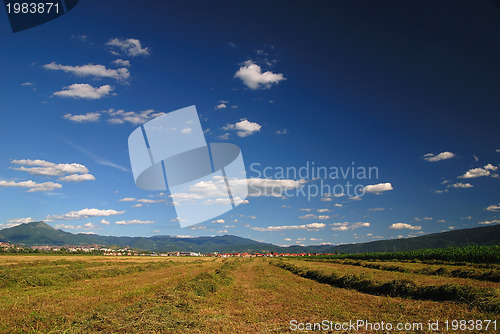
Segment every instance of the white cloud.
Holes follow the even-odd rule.
[[[129,39],[121,39],[115,38],[110,40],[105,44],[110,47],[112,51],[112,53],[116,55],[119,54],[116,50],[121,50],[122,54],[130,57],[141,56],[146,56],[150,54],[150,51],[148,47],[142,47],[141,42],[137,39],[127,38]]]
[[[229,181],[235,194],[248,192],[248,196],[253,197],[265,196],[274,197],[283,197],[283,192],[302,187],[306,181],[264,179],[257,178],[245,179],[241,179],[231,178]],[[220,204],[231,203],[227,196],[227,190],[224,178],[220,177],[214,177],[211,181],[201,181],[189,187],[189,192],[183,193],[176,193],[170,196],[175,196],[175,200],[179,202],[208,199],[202,203],[207,205],[216,204]],[[249,202],[236,196],[233,199],[235,203],[242,204]]]
[[[288,132],[289,131],[285,128],[286,129],[278,130],[277,129],[276,134],[281,135],[287,134]]]
[[[284,241],[291,241],[293,239],[287,238],[285,238]]]
[[[488,221],[484,221],[478,222],[478,224],[483,225],[499,224],[500,224],[500,220],[496,219]]]
[[[333,199],[328,197],[324,197],[319,200],[326,202],[331,202],[332,200]]]
[[[0,187],[13,187],[28,188],[30,189],[26,192],[38,192],[51,191],[57,189],[61,189],[62,185],[58,183],[51,182],[37,183],[31,180],[25,181],[15,182],[17,181],[10,181],[0,180]]]
[[[182,128],[181,133],[186,134],[188,134],[192,132],[192,128],[187,127],[183,129]]]
[[[390,228],[388,229],[397,229],[395,230],[404,229],[417,230],[421,230],[422,227],[420,226],[415,226],[405,223],[394,223],[388,227]]]
[[[433,153],[429,153],[425,155],[424,155],[423,159],[430,162],[434,162],[443,160],[450,159],[456,156],[455,154],[451,152],[445,151],[435,155]]]
[[[156,222],[154,221],[146,221],[140,220],[134,219],[136,220],[131,220],[125,221],[127,220],[119,221],[114,222],[118,225],[128,225],[145,224],[152,224]]]
[[[131,202],[136,200],[135,198],[125,197],[127,198],[123,198],[118,201],[127,202]]]
[[[343,205],[338,203],[334,204],[335,207],[343,207]]]
[[[309,224],[300,225],[282,226],[270,226],[263,228],[258,227],[254,227],[250,228],[253,230],[260,231],[272,231],[293,230],[299,230],[303,229],[310,230],[314,230],[324,228],[326,225],[323,223],[311,223]]]
[[[116,60],[112,62],[117,66],[123,66],[130,67],[131,65],[129,60],[117,59]]]
[[[297,217],[300,219],[316,219],[317,217],[316,215],[312,214],[307,214],[305,215]]]
[[[469,183],[462,183],[460,182],[458,183],[448,185],[448,188],[470,188],[475,187]]]
[[[72,163],[58,164],[43,160],[20,159],[22,160],[12,160],[11,163],[17,165],[21,165],[21,167],[11,167],[11,169],[27,172],[32,175],[45,176],[62,176],[68,174],[83,174],[88,175],[83,178],[89,178],[88,169],[83,165],[76,163]],[[59,179],[65,181],[72,181],[71,178],[76,178],[73,176],[67,180]]]
[[[140,203],[138,204],[136,204],[131,207],[133,208],[141,207],[144,205]]]
[[[78,211],[72,211],[62,215],[51,215],[47,216],[47,219],[52,220],[72,220],[85,219],[91,217],[102,217],[118,215],[122,214],[126,211],[117,211],[112,209],[104,210],[96,209],[94,208],[90,209],[86,208]]]
[[[100,222],[102,224],[107,225],[111,224],[109,223],[111,222],[105,219],[102,219]]]
[[[54,226],[54,228],[58,229],[73,230],[87,230],[92,229],[96,227],[93,223],[90,222],[83,225],[77,225],[59,224]]]
[[[112,124],[122,124],[126,122],[136,125],[144,123],[152,119],[166,114],[163,112],[158,112],[152,109],[136,112],[132,111],[126,112],[122,110],[109,109],[101,112],[107,114],[108,114],[110,118],[107,121]]]
[[[495,177],[498,175],[496,174],[492,174],[491,172],[497,171],[498,167],[492,165],[492,164],[488,164],[481,168],[475,168],[468,170],[465,174],[458,177],[459,178],[475,178],[485,176],[490,176]]]
[[[391,183],[386,182],[388,183],[381,183],[373,185],[368,185],[364,187],[364,192],[369,193],[380,194],[383,192],[393,190]]]
[[[70,73],[83,77],[88,76],[92,76],[98,78],[112,78],[120,81],[124,81],[130,77],[130,73],[128,69],[124,67],[116,69],[108,69],[102,65],[96,65],[90,64],[79,66],[70,66],[62,65],[52,62],[52,63],[44,65],[44,69],[55,70],[61,70],[65,72]]]
[[[214,110],[224,109],[228,107],[227,106],[226,104],[221,102],[222,103],[220,103],[214,107]]]
[[[251,89],[254,90],[261,88],[270,88],[273,84],[277,84],[281,81],[287,79],[280,73],[273,73],[269,71],[262,73],[261,67],[250,60],[248,60],[239,69],[233,77],[241,79],[246,86]]]
[[[375,211],[373,212],[382,211],[386,210],[383,208],[371,208],[367,210],[370,211]]]
[[[25,218],[20,218],[12,219],[5,221],[8,223],[19,223],[19,224],[23,223],[27,223],[35,221],[32,217],[27,217]]]
[[[334,231],[346,231],[356,229],[363,227],[369,227],[370,225],[370,223],[366,222],[362,222],[352,223],[345,222],[341,223],[333,223],[334,227],[330,228]]]
[[[154,204],[163,202],[166,200],[160,200],[144,199],[138,199],[137,202],[141,203],[150,204]]]
[[[246,119],[242,119],[241,121],[234,124],[228,124],[224,127],[221,129],[226,130],[230,130],[237,131],[237,135],[240,137],[246,137],[255,133],[255,132],[259,132],[262,126],[255,122],[251,122]]]
[[[363,199],[359,196],[352,196],[354,197],[349,197],[349,200],[354,200],[359,201]]]
[[[91,174],[87,174],[89,173],[85,174],[73,174],[61,177],[58,179],[59,181],[72,182],[78,182],[95,180],[95,177]]]
[[[327,208],[323,208],[325,209],[317,209],[317,212],[322,213],[331,211]]]
[[[80,123],[91,122],[95,122],[99,121],[101,115],[99,113],[95,112],[90,112],[88,113],[79,115],[65,114],[63,118],[71,121]]]
[[[110,85],[103,85],[99,87],[94,87],[88,84],[73,84],[66,87],[62,90],[53,93],[53,95],[63,97],[77,98],[90,99],[99,99],[106,96],[110,94],[113,89]]]
[[[225,220],[223,219],[217,219],[219,220],[212,221],[212,223],[221,224],[225,223]]]
[[[226,133],[217,137],[219,140],[226,140],[228,139],[230,135],[229,133]]]
[[[485,209],[488,211],[500,211],[500,203],[497,205],[490,205]]]

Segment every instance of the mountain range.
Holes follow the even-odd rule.
[[[129,247],[157,252],[180,251],[189,251],[205,253],[220,252],[269,252],[292,253],[354,253],[417,250],[415,249],[453,247],[473,245],[489,245],[500,244],[500,225],[496,225],[450,231],[409,238],[381,240],[363,243],[340,245],[323,245],[301,246],[297,245],[284,247],[231,235],[184,238],[174,236],[162,235],[147,237],[129,237],[103,236],[95,234],[75,234],[56,229],[41,221],[21,224],[17,226],[0,230],[0,242],[6,242],[26,246],[45,245],[54,246],[71,245],[78,246],[95,244],[109,246]]]

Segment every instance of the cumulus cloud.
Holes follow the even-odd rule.
[[[19,160],[12,160],[11,163],[17,165],[22,165],[19,167],[11,167],[11,169],[26,172],[32,175],[45,176],[61,176],[58,181],[73,182],[77,182],[95,180],[93,175],[88,173],[88,169],[83,165],[75,163],[58,164],[43,160],[35,159],[37,160],[25,159]]]
[[[229,131],[227,130],[237,131],[237,135],[240,137],[246,137],[251,135],[255,133],[255,132],[259,132],[262,126],[255,122],[251,122],[246,119],[242,119],[241,121],[234,124],[228,124],[221,129]]]
[[[148,204],[154,204],[163,202],[166,200],[160,200],[144,199],[138,199],[137,202]]]
[[[90,112],[88,113],[79,115],[65,114],[63,118],[74,122],[81,123],[91,122],[95,122],[99,121],[101,115],[99,113],[95,112]]]
[[[122,54],[131,57],[142,56],[146,56],[150,54],[150,51],[148,47],[142,47],[141,42],[137,39],[130,38],[126,39],[121,39],[115,38],[109,40],[106,44],[111,50],[112,54],[117,55]]]
[[[445,151],[435,155],[432,153],[425,154],[423,157],[423,159],[430,162],[434,162],[443,160],[450,159],[456,156],[455,154],[451,152]]]
[[[145,220],[141,220],[133,219],[135,220],[130,220],[116,221],[115,223],[118,225],[128,225],[145,224],[152,224],[156,222],[154,221]]]
[[[57,189],[61,189],[62,185],[58,183],[50,182],[38,183],[31,180],[18,182],[14,181],[10,181],[0,180],[0,187],[11,187],[28,188],[27,192],[38,192],[51,191]]]
[[[498,174],[492,172],[498,171],[498,167],[491,165],[493,164],[488,164],[481,168],[475,168],[468,170],[465,174],[458,177],[459,178],[466,178],[464,179],[471,178],[475,178],[479,177],[486,176],[498,177]]]
[[[126,211],[117,211],[112,209],[102,210],[93,208],[91,209],[86,208],[78,211],[72,211],[62,215],[51,215],[47,216],[47,220],[74,220],[85,219],[91,217],[102,217],[119,215],[124,213]]]
[[[221,101],[221,102],[214,107],[214,110],[225,109],[227,108],[227,105]]]
[[[293,230],[303,230],[301,229],[310,230],[315,230],[323,228],[326,226],[324,223],[311,223],[309,224],[300,225],[278,226],[270,226],[263,228],[258,227],[254,227],[250,228],[253,230],[260,231],[272,231]]]
[[[160,116],[165,115],[165,113],[156,111],[152,109],[141,111],[136,112],[132,111],[127,112],[121,109],[120,110],[110,109],[97,112],[91,112],[84,114],[76,115],[70,114],[65,114],[62,118],[75,122],[96,122],[100,120],[104,115],[107,119],[107,122],[111,124],[118,124],[129,123],[135,125],[141,124],[146,122],[152,119]],[[189,127],[182,130],[183,133],[188,133],[192,131]]]
[[[12,219],[5,221],[8,223],[17,223],[21,224],[22,223],[27,223],[32,222],[35,220],[31,217],[28,217],[24,218],[20,218]]]
[[[88,173],[88,169],[83,165],[75,163],[63,164],[57,164],[43,160],[20,159],[22,160],[12,160],[11,162],[12,164],[23,165],[20,167],[10,167],[15,170],[27,172],[32,175],[53,176],[59,176],[67,174],[82,173]]]
[[[152,119],[160,116],[165,115],[165,113],[156,111],[152,109],[136,112],[132,111],[126,112],[123,110],[110,109],[102,112],[109,115],[108,122],[112,124],[122,124],[126,122],[130,123],[134,125],[142,124]]]
[[[105,219],[102,219],[100,222],[102,224],[107,225],[111,224],[109,223],[111,222]]]
[[[57,229],[74,230],[88,230],[92,229],[96,227],[93,223],[89,222],[83,225],[75,225],[61,224],[55,225],[56,230]]]
[[[459,182],[457,183],[448,185],[448,188],[470,188],[475,187],[469,183],[463,183]]]
[[[95,177],[91,174],[85,173],[87,174],[73,174],[61,177],[58,179],[59,181],[72,182],[78,182],[95,180]]]
[[[249,197],[259,197],[263,196],[272,197],[283,197],[285,192],[302,187],[307,182],[304,180],[287,180],[263,179],[259,178],[239,179],[232,178],[229,181],[236,194],[245,192],[245,186]],[[215,177],[211,181],[201,181],[189,187],[190,193],[176,193],[175,197],[177,201],[189,201],[216,198],[215,200],[205,201],[204,204],[230,203],[227,197],[227,188],[223,177]],[[237,202],[239,198],[232,198]],[[247,203],[242,201],[242,203]]]
[[[270,71],[267,71],[263,73],[261,67],[250,60],[248,60],[239,69],[235,74],[234,77],[242,80],[245,85],[249,88],[253,90],[264,88],[270,88],[273,84],[277,84],[281,81],[287,79],[280,73],[274,73]]]
[[[367,222],[359,222],[353,223],[343,222],[341,223],[334,223],[333,225],[334,227],[330,228],[334,231],[346,231],[356,229],[363,227],[369,227],[371,223]]]
[[[62,90],[53,93],[53,95],[61,97],[77,98],[88,99],[99,99],[106,96],[110,94],[113,89],[110,85],[103,85],[99,87],[94,87],[88,84],[73,84],[66,87]]]
[[[330,218],[330,216],[324,215],[320,215],[318,216],[314,214],[307,214],[305,215],[297,217],[300,219],[314,219],[325,220]]]
[[[420,226],[416,226],[405,223],[394,223],[388,227],[390,228],[388,229],[397,229],[395,230],[404,229],[417,230],[421,230],[422,227]]]
[[[500,203],[497,205],[490,205],[485,209],[488,211],[500,211]]]
[[[124,198],[123,198],[118,201],[129,202],[134,201],[137,199],[133,198],[128,197]]]
[[[225,220],[223,219],[219,219],[211,222],[213,223],[220,224],[224,224],[225,222]]]
[[[131,65],[131,64],[129,60],[117,59],[114,62],[113,60],[113,64],[117,66],[123,66],[130,67]]]
[[[67,73],[71,73],[81,77],[90,76],[98,78],[111,78],[115,79],[119,81],[125,81],[130,77],[130,73],[128,69],[124,67],[116,69],[109,69],[102,65],[96,65],[90,64],[79,66],[71,66],[63,65],[53,62],[42,66],[46,69],[53,70],[61,70]]]
[[[478,224],[483,225],[500,224],[500,220],[496,219],[493,220],[485,221],[478,222]]]
[[[364,187],[364,192],[367,193],[381,194],[383,192],[393,190],[391,183],[381,183],[373,185],[368,185]]]

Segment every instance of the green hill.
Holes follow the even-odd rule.
[[[10,228],[0,230],[0,241],[18,244],[26,246],[43,245],[59,246],[66,245],[73,245],[77,246],[95,244],[113,246],[131,247],[141,249],[155,251],[190,251],[207,253],[212,252],[236,252],[259,251],[267,251],[277,248],[270,244],[261,243],[253,240],[229,235],[210,237],[186,238],[181,238],[170,236],[134,237],[101,236],[96,234],[75,234],[55,229],[49,225],[43,222],[32,222],[23,224]]]
[[[66,245],[86,245],[95,244],[113,246],[130,247],[154,251],[190,251],[206,253],[217,252],[271,252],[294,253],[364,253],[371,252],[400,251],[435,248],[458,247],[472,245],[489,245],[500,244],[500,225],[489,226],[458,230],[432,234],[411,238],[383,240],[365,243],[331,246],[331,245],[279,247],[271,244],[258,242],[250,239],[229,235],[210,237],[180,238],[172,236],[131,237],[102,236],[94,234],[75,234],[56,229],[43,222],[31,222],[0,230],[0,241],[28,246],[41,245],[61,246]]]

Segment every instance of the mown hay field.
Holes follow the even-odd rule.
[[[385,267],[373,268],[364,263],[307,261],[303,259],[185,257],[134,257],[18,255],[0,256],[0,332],[5,333],[286,333],[305,325],[329,321],[340,324],[361,320],[375,324],[413,324],[412,329],[390,331],[346,328],[336,331],[330,327],[330,332],[377,333],[495,333],[499,329],[499,282],[483,279],[455,277],[448,271],[424,270],[401,263],[401,271],[389,270]],[[477,323],[488,320],[497,320],[497,330],[492,323],[488,329],[460,330],[451,329],[451,320],[473,320]],[[492,269],[463,265],[463,271],[479,274]],[[428,330],[429,322],[439,321],[439,331]],[[447,319],[449,323],[448,331],[443,325]],[[391,262],[390,266],[397,266],[398,262]],[[452,266],[453,271],[461,266]]]

